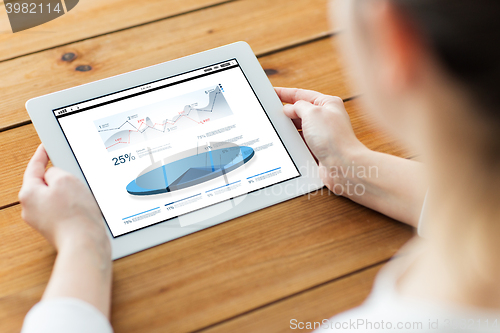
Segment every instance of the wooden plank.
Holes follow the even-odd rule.
[[[40,142],[33,125],[30,124],[0,133],[0,141],[2,144],[0,147],[0,156],[3,156],[3,163],[0,164],[0,186],[3,190],[0,194],[0,207],[8,205],[17,201],[17,195],[22,184],[22,177],[27,164]],[[361,141],[371,149],[391,154],[402,157],[407,157],[412,156],[410,152],[404,149],[394,141],[395,140],[385,133],[379,130],[370,117],[361,111],[359,103],[355,101],[350,101],[345,104],[349,113],[356,134]]]
[[[190,331],[203,328],[310,288],[387,259],[412,236],[412,229],[341,197],[337,197],[326,191],[309,197],[303,196],[133,255],[114,262],[112,323],[116,332],[167,332]],[[45,241],[20,220],[20,207],[17,205],[0,211],[0,231],[2,237],[0,259],[0,332],[18,332],[24,315],[39,299],[48,280],[55,253]]]
[[[345,99],[360,95],[361,91],[350,82],[350,76],[345,67],[339,54],[338,48],[339,37],[334,36],[326,38],[267,56],[258,59],[268,75],[274,86],[289,87],[297,87],[319,91],[326,94],[338,96]]]
[[[363,271],[312,289],[244,315],[239,316],[234,319],[201,331],[205,333],[230,332],[272,332],[276,333],[293,331],[292,319],[296,319],[295,326],[298,322],[311,323],[313,329],[316,321],[316,330],[322,324],[324,319],[328,319],[340,313],[360,305],[370,293],[376,275],[383,265],[376,266]]]
[[[87,0],[79,2],[77,6],[65,15],[37,27],[13,34],[7,16],[5,8],[0,1],[0,12],[3,18],[0,22],[0,61],[16,57],[76,41],[81,40],[165,18],[225,2],[228,0],[172,0],[168,1],[162,0],[151,0],[139,2],[132,0]]]
[[[0,63],[0,72],[2,76],[0,83],[0,130],[12,127],[30,120],[23,105],[28,99],[56,91],[138,69],[241,40],[247,41],[258,55],[323,36],[331,32],[326,14],[327,0],[296,0],[291,2],[287,0],[249,0],[233,2],[227,4],[118,32],[63,46]],[[73,61],[64,61],[63,56],[70,53],[77,55]],[[91,70],[83,72],[78,70],[79,66],[90,66]],[[296,19],[300,12],[300,20]]]
[[[17,195],[21,187],[23,174],[29,160],[34,153],[40,141],[32,124],[0,133],[0,138],[5,140],[0,147],[0,153],[3,154],[0,166],[0,188],[2,188],[0,195],[0,207],[8,205],[17,201]],[[6,150],[11,148],[11,151]]]

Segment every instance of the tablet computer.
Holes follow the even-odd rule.
[[[318,174],[317,165],[291,121],[282,113],[282,105],[266,75],[248,44],[240,42],[29,100],[26,104],[28,112],[53,164],[79,177],[89,188],[100,207],[110,240],[114,259],[128,255],[318,189],[323,186]]]

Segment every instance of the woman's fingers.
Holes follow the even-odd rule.
[[[33,156],[30,160],[25,171],[24,175],[23,184],[20,191],[18,195],[20,201],[23,207],[23,218],[25,218],[25,213],[24,209],[27,205],[31,205],[33,202],[32,198],[37,197],[36,193],[45,187],[44,177],[45,169],[48,163],[48,157],[44,148],[41,144],[37,149]]]
[[[284,106],[283,111],[289,118],[294,119],[303,119],[309,115],[309,113],[313,111],[316,107],[316,106],[310,103],[303,100],[298,100],[300,101],[295,102],[295,104],[288,104]]]
[[[285,103],[294,104],[299,101],[305,101],[318,106],[323,106],[328,104],[343,103],[342,99],[340,97],[334,96],[325,95],[318,92],[309,90],[293,88],[286,88],[276,87],[275,90],[279,97],[282,102]]]
[[[40,145],[29,162],[25,171],[24,176],[24,184],[29,185],[43,185],[45,184],[43,180],[44,179],[45,169],[48,163],[49,159],[47,154],[43,146],[44,145]]]
[[[72,175],[65,171],[56,167],[51,167],[53,168],[48,169],[46,173],[45,174],[45,181],[47,185],[51,186],[62,180],[66,180],[73,177]]]
[[[285,103],[293,104],[300,100],[303,100],[312,103],[314,102],[316,98],[322,96],[322,94],[314,91],[294,88],[286,88],[276,87],[275,90],[279,97],[282,102]]]
[[[296,114],[294,105],[292,104],[286,104],[288,105],[284,105],[283,110],[284,114],[288,117],[293,120],[294,119],[300,119],[300,117]]]

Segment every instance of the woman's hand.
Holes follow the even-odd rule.
[[[364,146],[356,137],[342,100],[338,97],[324,95],[317,92],[299,89],[275,88],[278,95],[283,103],[291,103],[284,106],[284,113],[292,119],[298,129],[302,129],[302,134],[309,148],[318,160],[320,176],[324,184],[334,193],[348,197],[354,201],[413,226],[417,226],[423,202],[427,189],[425,173],[420,163],[373,151]]]
[[[74,176],[60,169],[53,167],[45,171],[49,160],[44,147],[40,145],[29,163],[25,172],[23,185],[19,194],[20,202],[22,206],[22,217],[28,224],[38,231],[59,250],[66,244],[82,239],[94,242],[109,243],[105,231],[100,210],[88,189]]]
[[[355,136],[349,117],[345,109],[342,99],[338,97],[325,95],[314,91],[300,89],[282,88],[274,88],[283,103],[289,103],[284,106],[284,113],[292,119],[297,128],[302,130],[303,138],[320,165],[320,175],[324,184],[332,191],[336,192],[335,184],[344,184],[341,170],[345,170],[351,165],[352,157],[360,152],[368,150]],[[332,173],[332,166],[339,172]]]
[[[94,199],[88,189],[75,177],[60,169],[53,167],[45,171],[49,160],[44,147],[40,145],[29,163],[25,172],[23,185],[19,194],[19,198],[22,206],[22,216],[25,221],[38,231],[50,242],[55,246],[58,252],[52,275],[43,296],[44,299],[67,297],[78,298],[96,307],[105,315],[109,317],[112,273],[110,242],[106,234],[101,213]]]

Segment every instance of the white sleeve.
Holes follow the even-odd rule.
[[[25,318],[21,333],[86,333],[90,332],[95,333],[112,333],[113,330],[107,318],[98,310],[90,304],[82,300],[74,298],[57,298],[55,299],[45,300],[38,303],[29,311]]]

